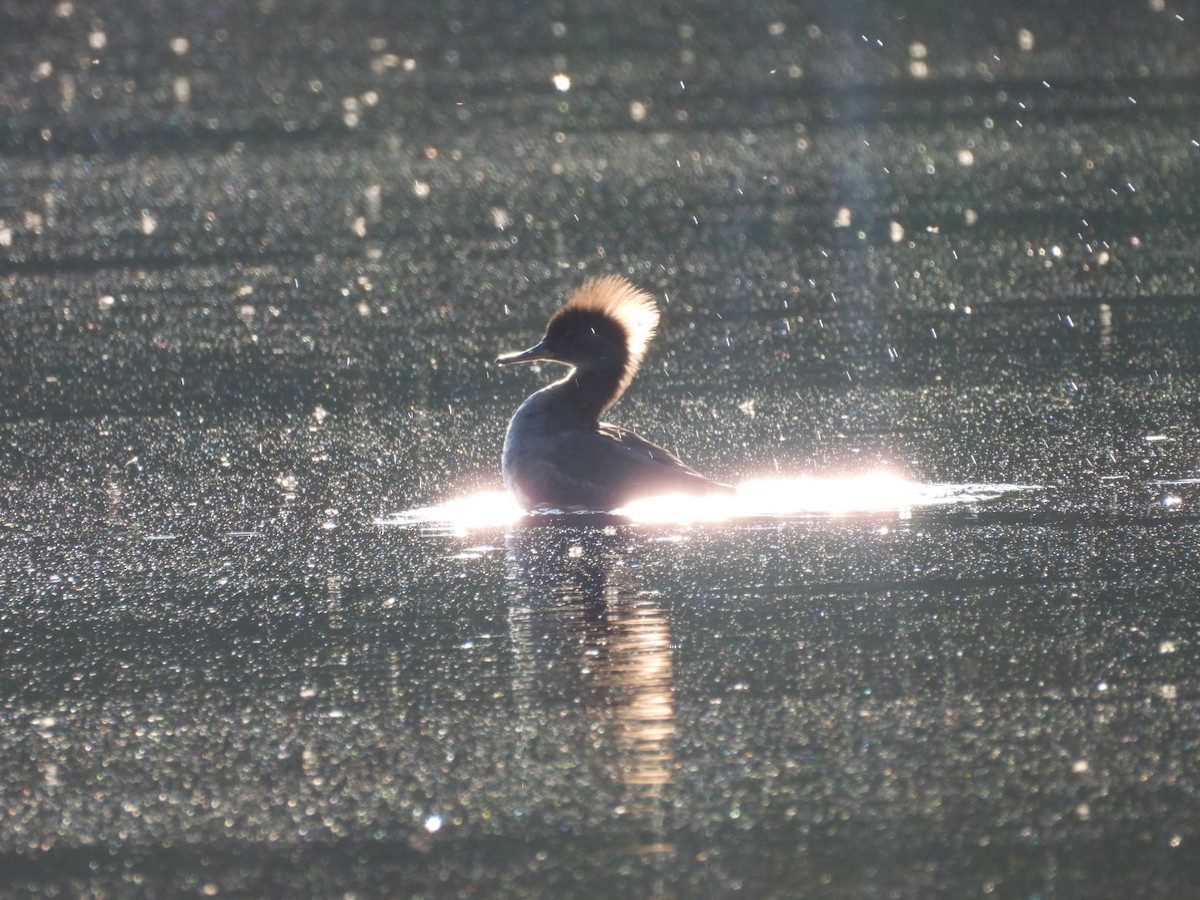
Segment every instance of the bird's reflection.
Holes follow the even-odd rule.
[[[519,714],[532,723],[548,716],[555,730],[586,729],[576,746],[588,757],[574,763],[599,775],[618,796],[614,808],[623,819],[626,833],[640,833],[639,854],[668,854],[673,850],[663,838],[666,796],[674,765],[673,744],[675,721],[669,618],[654,594],[640,586],[632,533],[625,527],[569,527],[557,526],[514,528],[507,537],[508,576],[511,584],[510,630],[516,662],[514,692]]]

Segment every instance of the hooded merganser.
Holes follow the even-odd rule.
[[[599,421],[599,416],[623,394],[637,372],[658,325],[659,313],[652,297],[618,275],[587,279],[550,319],[543,340],[527,350],[498,357],[496,363],[502,365],[546,359],[574,367],[564,378],[532,394],[521,405],[508,425],[501,465],[506,486],[525,509],[582,509],[608,512],[638,498],[674,493],[732,493],[732,487],[709,480],[680,461],[675,455],[626,429]]]

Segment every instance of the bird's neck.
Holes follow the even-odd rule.
[[[546,388],[546,392],[552,394],[556,402],[591,421],[598,421],[600,415],[620,397],[626,387],[623,382],[624,366],[594,364],[586,367],[576,367],[565,377]]]

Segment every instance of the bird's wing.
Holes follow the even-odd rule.
[[[599,434],[617,443],[620,447],[632,452],[639,458],[648,460],[657,466],[662,467],[695,477],[704,477],[684,463],[674,454],[662,447],[649,441],[632,431],[609,423],[599,423],[598,430]]]

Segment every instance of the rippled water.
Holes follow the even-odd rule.
[[[1200,346],[1196,4],[1153,3],[1087,10],[1028,2],[976,8],[933,2],[681,11],[669,5],[380,9],[370,3],[133,6],[0,3],[0,478],[0,893],[5,895],[216,896],[1187,896],[1200,876],[1197,683],[1200,561]],[[723,506],[660,504],[610,515],[519,517],[501,492],[498,459],[507,417],[552,372],[494,368],[495,353],[535,340],[548,314],[587,273],[622,272],[657,295],[665,320],[639,379],[610,415],[741,490]]]

